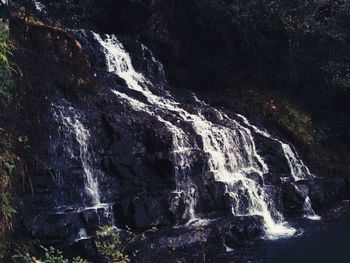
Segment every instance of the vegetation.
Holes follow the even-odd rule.
[[[102,226],[97,232],[97,236],[96,247],[99,252],[108,263],[125,263],[130,262],[130,258],[127,251],[131,245],[137,241],[144,240],[146,239],[146,234],[148,233],[157,231],[157,229],[153,228],[144,232],[140,234],[136,234],[132,232],[128,227],[127,232],[127,238],[122,238],[119,233],[119,232],[112,228],[107,226]],[[138,250],[134,250],[132,255],[136,255],[138,252]]]
[[[15,48],[12,42],[10,41],[8,33],[3,30],[0,29],[0,84],[0,99],[6,104],[8,104],[11,100],[11,92],[14,84],[12,76],[12,71],[9,60],[9,55],[11,55],[11,51]]]
[[[4,134],[4,131],[0,131],[0,259],[5,256],[6,251],[7,252],[9,244],[9,236],[13,226],[13,218],[16,213],[14,196],[11,190],[12,190],[11,184],[13,171],[15,167],[15,162],[18,157],[12,152],[12,147],[10,135]]]
[[[39,259],[35,258],[37,257],[32,256],[28,253],[23,254],[19,253],[19,254],[12,257],[13,261],[13,262],[20,263],[70,263],[68,262],[75,263],[87,263],[89,262],[79,257],[74,258],[71,262],[70,260],[64,258],[62,252],[52,247],[47,248],[43,247],[41,247],[44,253],[44,254],[43,258]]]
[[[292,107],[291,105],[285,103],[280,105],[277,109],[278,109],[276,113],[273,117],[276,122],[289,134],[293,135],[296,139],[305,144],[310,144],[314,143],[314,135],[313,137],[314,132],[311,119],[307,114]]]
[[[248,59],[253,59],[257,67],[270,66],[262,70],[271,71],[265,76],[271,76],[274,83],[278,80],[283,84],[289,83],[302,85],[306,88],[316,88],[315,84],[327,84],[326,88],[349,90],[350,86],[350,54],[349,56],[350,30],[349,24],[350,18],[350,5],[348,1],[272,0],[245,0],[225,1],[201,0],[198,1],[204,15],[220,23],[230,23],[232,27],[237,29],[240,34],[244,36],[243,51]],[[280,75],[271,75],[272,71],[279,71]],[[276,63],[282,67],[273,67]],[[291,87],[287,84],[286,88]]]
[[[146,241],[146,234],[157,231],[157,229],[153,228],[145,231],[140,234],[134,234],[128,227],[127,229],[125,238],[121,236],[118,230],[108,226],[101,226],[99,230],[96,233],[96,239],[95,244],[98,252],[105,261],[109,263],[126,263],[130,262],[130,257],[127,253],[127,251],[136,241]],[[78,257],[74,258],[70,261],[64,257],[62,252],[52,247],[46,248],[40,245],[42,257],[37,257],[28,252],[22,252],[18,251],[17,254],[12,257],[13,263],[88,263],[88,261]],[[138,252],[138,250],[134,250],[131,255],[135,256]],[[152,243],[149,248],[153,248]]]

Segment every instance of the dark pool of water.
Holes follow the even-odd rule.
[[[346,217],[333,222],[315,221],[305,221],[297,223],[304,231],[303,235],[301,236],[288,239],[272,241],[264,241],[262,247],[264,260],[261,262],[276,263],[350,263],[350,216]]]

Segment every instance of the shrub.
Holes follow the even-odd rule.
[[[310,116],[305,113],[294,108],[288,104],[281,104],[278,109],[277,113],[274,117],[274,119],[279,125],[283,129],[299,141],[305,144],[310,144],[314,143],[314,130]]]
[[[44,257],[42,259],[38,259],[34,256],[33,256],[28,253],[23,254],[21,253],[12,257],[13,261],[17,263],[70,263],[68,262],[75,263],[87,263],[89,262],[79,257],[74,258],[72,261],[68,261],[70,260],[64,258],[62,252],[52,247],[47,248],[43,247],[41,247],[44,253]]]
[[[13,223],[13,218],[16,213],[14,198],[12,192],[11,184],[12,176],[12,172],[15,167],[15,160],[12,150],[11,139],[8,135],[0,133],[0,259],[4,257],[9,245],[9,233],[11,232]]]
[[[157,228],[153,228],[145,231],[140,234],[136,234],[132,232],[130,228],[127,228],[127,238],[122,238],[117,230],[111,227],[107,226],[103,226],[96,232],[96,237],[97,241],[95,243],[96,247],[98,251],[104,258],[108,263],[126,263],[130,262],[130,258],[126,251],[134,242],[138,241],[142,241],[146,239],[146,234],[148,233],[157,231]],[[137,250],[133,251],[133,257],[139,252]]]
[[[125,252],[134,242],[139,241],[144,241],[146,238],[147,233],[158,231],[155,227],[151,229],[145,231],[139,234],[133,233],[128,227],[126,232],[127,236],[124,238],[121,237],[118,231],[111,227],[107,226],[102,226],[96,233],[96,239],[95,244],[98,251],[101,256],[109,263],[126,263],[130,262],[129,255]],[[52,247],[47,248],[40,246],[43,256],[41,257],[34,256],[28,252],[22,252],[18,251],[17,254],[12,257],[12,261],[15,263],[89,263],[88,261],[79,257],[74,258],[70,261],[64,257],[62,252]],[[133,251],[133,256],[137,255],[138,251]],[[152,243],[149,248],[153,248]]]
[[[0,97],[6,105],[7,104],[11,101],[11,94],[12,88],[14,84],[12,76],[12,71],[9,60],[9,55],[11,55],[11,51],[15,48],[12,42],[10,41],[8,33],[3,30],[0,30],[0,85]]]

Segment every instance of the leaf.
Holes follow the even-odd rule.
[[[15,167],[15,164],[14,163],[6,162],[4,164],[5,168],[11,172]]]

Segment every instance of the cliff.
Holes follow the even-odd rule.
[[[138,233],[156,227],[160,230],[150,235],[149,240],[137,243],[126,253],[141,252],[131,258],[136,262],[161,262],[166,257],[173,257],[173,262],[201,261],[205,257],[210,260],[228,260],[227,247],[244,247],[265,237],[288,235],[295,230],[284,222],[308,216],[325,215],[331,205],[349,197],[349,119],[349,90],[331,81],[333,75],[322,76],[326,61],[310,59],[329,46],[321,46],[306,61],[302,61],[305,52],[309,52],[308,39],[285,23],[287,6],[273,7],[273,12],[252,1],[247,4],[209,1],[48,1],[13,1],[11,7],[10,36],[16,48],[9,55],[12,67],[13,84],[10,103],[1,103],[1,124],[11,138],[3,138],[2,147],[12,159],[2,161],[3,169],[10,174],[16,162],[18,168],[12,172],[13,189],[5,182],[2,191],[13,191],[17,214],[9,213],[16,224],[1,232],[12,250],[22,242],[34,240],[47,246],[53,245],[63,250],[68,257],[79,254],[100,261],[93,238],[101,225],[109,225],[122,229],[130,229]],[[317,10],[321,21],[330,7],[320,5]],[[336,21],[342,22],[345,16],[340,10]],[[309,42],[318,36],[312,31]],[[10,141],[13,146],[9,150],[5,144]],[[298,47],[289,45],[298,39]],[[233,181],[227,173],[238,177]],[[150,251],[146,243],[155,245]]]

